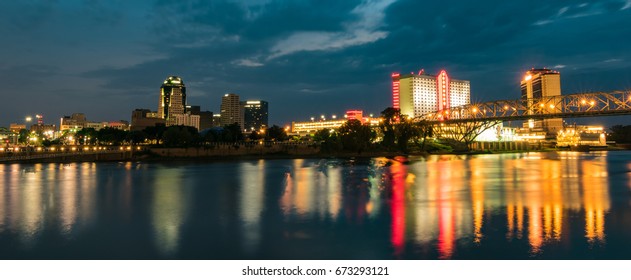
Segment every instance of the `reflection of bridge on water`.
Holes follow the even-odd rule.
[[[587,117],[621,115],[631,115],[631,91],[615,91],[607,93],[602,92],[574,94],[530,99],[492,101],[481,103],[475,103],[452,108],[421,116],[418,119],[427,121],[431,123],[457,123],[487,121],[503,121],[537,119],[564,118]]]

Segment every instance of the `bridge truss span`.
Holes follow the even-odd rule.
[[[443,123],[454,123],[484,121],[505,121],[535,119],[568,118],[598,116],[625,115],[631,114],[631,91],[615,91],[613,92],[605,92],[583,93],[531,99],[509,100],[502,100],[470,104],[452,108],[421,116],[417,119],[430,122]]]

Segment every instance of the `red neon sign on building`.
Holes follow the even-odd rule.
[[[449,78],[445,70],[443,70],[436,76],[437,84],[437,101],[439,111],[445,110],[451,107],[450,102]]]
[[[400,80],[399,82],[400,74],[398,73],[393,73],[392,76],[392,88],[393,104],[393,108],[396,109],[400,109],[400,101],[399,97],[400,91]]]

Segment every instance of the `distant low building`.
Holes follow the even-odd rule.
[[[213,112],[209,111],[201,111],[200,106],[194,106],[188,105],[186,111],[192,115],[198,115],[199,117],[199,131],[209,128],[213,127]]]
[[[372,126],[376,126],[381,122],[381,118],[365,117],[363,115],[363,111],[359,110],[348,110],[346,114],[344,119],[335,119],[335,118],[328,120],[322,118],[317,120],[312,118],[312,121],[306,122],[292,122],[291,129],[291,134],[303,136],[308,135],[313,135],[316,131],[324,129],[337,129],[349,120],[359,120],[362,124],[366,124]]]
[[[176,125],[182,125],[186,126],[195,127],[199,132],[200,128],[200,117],[199,115],[195,115],[188,113],[184,113],[186,114],[173,114],[174,119],[175,117]]]
[[[85,114],[81,113],[74,113],[70,116],[65,116],[61,118],[60,123],[60,128],[59,126],[60,131],[67,131],[72,130],[77,131],[82,129],[87,126],[87,120]]]
[[[148,127],[152,127],[158,125],[166,125],[166,120],[157,116],[159,114],[148,109],[136,109],[132,112],[131,125],[130,130],[135,131],[139,131],[143,130]]]
[[[557,146],[560,147],[584,146],[599,147],[603,147],[607,145],[606,140],[606,134],[604,128],[599,126],[573,125],[565,128],[559,131],[557,137]]]
[[[22,124],[12,123],[11,122],[9,130],[14,133],[19,133],[22,129],[26,129],[26,124]]]
[[[16,144],[17,142],[17,133],[15,133],[10,130],[3,127],[0,127],[0,149],[9,145],[10,144]]]

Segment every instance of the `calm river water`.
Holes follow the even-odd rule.
[[[549,153],[506,154],[466,156],[446,155],[392,160],[386,158],[249,160],[212,162],[24,164],[0,164],[0,259],[531,259],[631,259],[631,152],[555,152]]]

